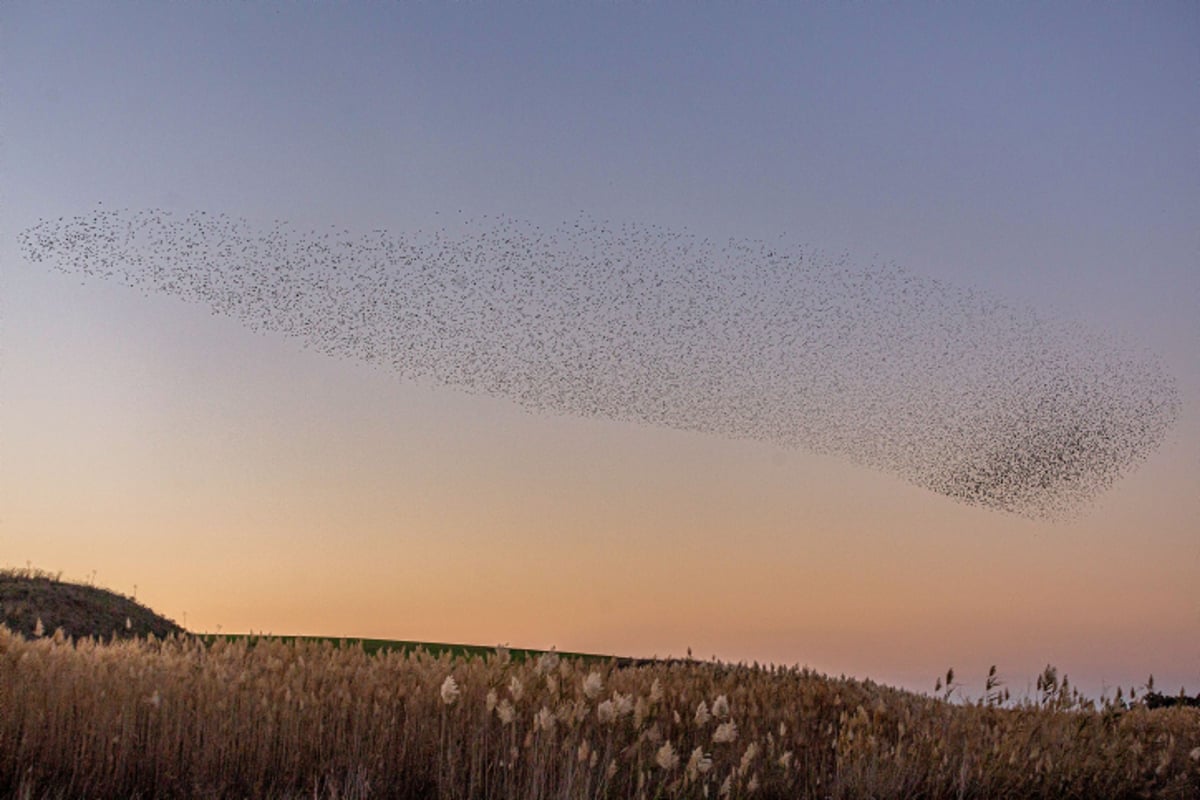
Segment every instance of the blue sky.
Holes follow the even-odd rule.
[[[439,520],[462,495],[490,482],[535,507],[563,453],[619,441],[650,463],[681,470],[680,482],[614,518],[610,530],[633,531],[635,519],[659,520],[661,532],[686,529],[705,495],[751,491],[725,472],[694,468],[691,447],[713,447],[710,460],[749,458],[777,509],[789,495],[774,453],[751,454],[638,429],[574,429],[569,421],[528,419],[501,404],[392,385],[166,299],[60,276],[23,263],[14,236],[39,219],[108,207],[224,211],[264,223],[287,218],[295,227],[414,230],[457,216],[504,215],[551,225],[578,214],[724,237],[798,243],[862,265],[887,263],[1101,330],[1155,356],[1178,379],[1183,408],[1171,440],[1107,500],[1103,514],[1045,530],[904,495],[908,520],[828,515],[829,545],[873,547],[886,535],[910,542],[974,525],[1021,547],[1047,548],[1046,584],[1029,583],[1047,602],[1061,591],[1049,576],[1089,545],[1148,551],[1127,568],[1146,581],[1162,578],[1147,611],[1170,619],[1140,642],[1149,653],[1200,625],[1199,546],[1200,457],[1200,12],[1194,4],[810,5],[775,3],[368,3],[356,4],[48,3],[16,1],[0,9],[0,216],[5,366],[0,379],[1,543],[12,559],[151,585],[147,571],[181,575],[159,590],[166,612],[189,608],[197,625],[297,625],[282,612],[266,621],[204,605],[202,584],[162,546],[142,565],[116,555],[139,536],[138,492],[165,485],[151,473],[182,471],[160,521],[185,512],[187,487],[215,480],[234,456],[269,475],[299,425],[316,439],[290,442],[316,459],[349,436],[338,420],[354,417],[359,443],[383,435],[365,419],[420,439],[422,460],[448,448],[479,467],[459,486],[451,461],[387,461],[411,479],[431,473],[429,513]],[[619,627],[521,626],[526,636],[612,649],[675,649],[700,624],[680,608],[644,635],[622,639]],[[59,474],[70,491],[110,498],[88,550],[32,491]],[[1073,589],[1076,627],[1112,611],[1102,583],[1123,569],[1116,553]],[[883,655],[868,656],[871,626],[857,623],[861,644],[831,645],[819,667],[887,676]],[[767,647],[763,638],[713,635],[711,645],[732,657],[809,658],[803,648]],[[1167,669],[1180,680],[1200,681],[1200,651],[1175,645]],[[367,551],[384,535],[360,518],[330,512],[329,529],[352,530]],[[750,541],[771,542],[808,536],[767,514]],[[579,480],[619,498],[619,477],[604,462]],[[871,506],[876,477],[855,473],[848,506]],[[1032,673],[1054,654],[1037,642],[1011,650]],[[783,638],[816,634],[782,615],[763,627]],[[1093,668],[1094,637],[1063,667],[1073,674]],[[942,674],[915,655],[897,680]],[[304,491],[305,478],[276,476],[279,498]],[[258,456],[245,455],[237,430],[261,432]],[[1128,682],[1120,658],[1091,681]],[[564,545],[543,569],[556,570],[581,554]],[[790,469],[823,471],[819,463],[791,453]],[[447,635],[491,635],[447,619]],[[286,581],[263,591],[290,609]],[[493,517],[483,511],[457,524],[486,529]],[[480,421],[476,438],[456,439],[466,419]],[[308,386],[302,406],[280,406],[299,386]],[[126,475],[123,495],[96,476]],[[332,560],[334,573],[354,575],[357,562]],[[328,590],[353,598],[358,590],[333,580]],[[205,443],[209,465],[181,443]],[[156,448],[127,443],[156,431]],[[1014,557],[1010,580],[1030,580]],[[313,557],[331,561],[328,547],[313,544]],[[728,602],[751,602],[749,585]],[[955,658],[949,644],[930,658]],[[863,600],[862,619],[880,609]],[[379,635],[406,634],[379,623]]]
[[[1190,246],[1182,232],[1195,212],[1194,164],[1187,164],[1196,123],[1195,54],[1188,6],[1090,8],[1071,5],[925,11],[728,5],[693,9],[675,4],[386,4],[291,13],[271,4],[243,8],[17,4],[5,15],[12,46],[8,73],[9,137],[28,137],[36,125],[43,157],[9,164],[19,185],[71,181],[158,201],[210,197],[278,209],[278,190],[292,190],[313,213],[374,207],[393,226],[396,208],[502,210],[517,216],[560,215],[565,207],[695,227],[720,225],[739,236],[793,234],[823,248],[845,249],[1012,290],[1031,278],[1053,276],[1058,296],[1090,275],[1062,264],[1064,252],[1087,252],[1096,278],[1163,260],[1133,247]],[[1129,242],[1113,255],[1090,242]],[[1176,263],[1170,275],[1185,280],[1189,273]]]

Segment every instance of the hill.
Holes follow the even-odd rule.
[[[100,639],[142,637],[152,634],[158,638],[186,632],[181,626],[128,597],[99,587],[61,580],[61,575],[29,568],[23,569],[0,569],[0,623],[28,638],[36,637],[39,619],[45,636],[61,628],[66,635],[76,638],[93,637]]]
[[[309,638],[214,637],[207,647],[194,637],[77,645],[58,638],[26,640],[0,628],[0,798],[157,797],[379,798],[383,800],[583,800],[593,798],[723,798],[727,800],[959,798],[1074,800],[1081,798],[1200,798],[1200,714],[1189,708],[1093,707],[1053,679],[1052,696],[1001,706],[995,700],[961,704],[795,667],[659,662],[633,667],[549,654],[519,659],[506,652],[434,655],[429,649],[369,654],[365,647]]]

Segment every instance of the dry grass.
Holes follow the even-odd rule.
[[[308,641],[202,641],[192,638],[74,643],[62,635],[28,640],[0,626],[0,795],[25,797],[249,797],[548,798],[760,797],[765,798],[1200,798],[1200,710],[1089,708],[1056,682],[1037,699],[1009,706],[996,702],[962,705],[860,682],[828,679],[806,670],[686,663],[630,667],[553,657],[516,662],[504,653],[466,658],[394,651],[370,656],[361,649]]]
[[[174,622],[155,613],[134,599],[94,585],[61,580],[61,573],[52,573],[27,566],[23,568],[0,568],[0,623],[28,637],[33,636],[40,626],[45,633],[61,628],[69,635],[79,638],[90,636],[107,639],[114,636],[121,638],[143,637],[152,634],[161,638],[173,633],[184,634],[184,630]]]

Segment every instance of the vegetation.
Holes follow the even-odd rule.
[[[231,643],[245,640],[250,647],[264,639],[287,642],[329,643],[337,647],[359,647],[369,655],[393,651],[408,653],[421,649],[436,657],[446,654],[456,658],[482,657],[497,652],[495,647],[479,645],[349,637],[293,636],[281,636],[246,634],[197,634],[205,643],[210,645],[218,640]],[[560,652],[559,656],[592,661],[613,661],[620,666],[635,666],[655,663],[655,659],[637,659],[586,653]],[[501,646],[507,651],[511,659],[519,662],[539,657],[547,652],[542,650]]]
[[[1037,696],[1013,702],[992,669],[978,702],[950,702],[959,689],[951,670],[930,697],[799,669],[693,661],[640,661],[588,655],[392,641],[214,635],[193,636],[129,598],[29,568],[0,572],[0,797],[271,797],[508,799],[573,798],[1191,798],[1200,796],[1200,711],[1189,697],[1165,698],[1148,684],[1140,702],[1130,706],[1120,694],[1096,706],[1048,666],[1037,682]]]
[[[28,638],[39,637],[61,628],[67,637],[104,639],[154,636],[161,639],[173,634],[188,633],[180,625],[154,612],[134,599],[94,584],[94,579],[85,584],[62,580],[62,574],[46,571],[28,565],[23,568],[0,568],[0,623]],[[454,643],[438,643],[383,639],[334,637],[303,637],[283,636],[282,640],[328,641],[338,646],[360,646],[369,654],[394,650],[409,652],[421,648],[436,656],[446,653],[456,657],[482,656],[494,651],[490,646]],[[231,642],[245,638],[252,645],[260,636],[236,634],[197,634],[207,645],[221,639]],[[511,647],[508,652],[515,661],[541,656],[546,651]],[[653,663],[653,659],[616,658],[619,666],[635,666]],[[595,660],[607,660],[612,657],[605,655],[563,652],[561,656]]]
[[[1200,796],[1200,712],[1192,708],[1092,707],[1051,674],[1039,697],[1008,705],[995,695],[967,705],[856,681],[829,679],[803,669],[687,662],[629,666],[549,655],[519,661],[501,649],[482,656],[393,649],[370,655],[360,646],[338,646],[329,641],[180,637],[74,642],[62,633],[30,639],[0,627],[0,795],[23,797],[224,797],[553,798],[757,797],[766,798],[1192,798]]]
[[[185,632],[178,624],[153,612],[133,599],[93,585],[63,581],[60,573],[51,573],[28,566],[22,569],[10,568],[0,569],[0,623],[27,637],[39,636],[61,628],[68,637],[92,637],[100,639],[142,637],[153,635],[160,638]]]

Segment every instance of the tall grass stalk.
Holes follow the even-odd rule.
[[[454,658],[396,651],[374,654],[326,642],[176,638],[102,643],[54,635],[28,640],[0,626],[0,797],[69,797],[460,798],[464,800],[622,798],[1073,798],[1200,798],[1200,709],[1125,707],[1121,704],[1091,705],[1063,689],[1065,681],[1043,681],[1038,699],[1002,704],[990,684],[988,698],[968,705],[856,681],[829,679],[805,669],[680,662],[628,667],[562,658],[516,661],[503,654]]]

